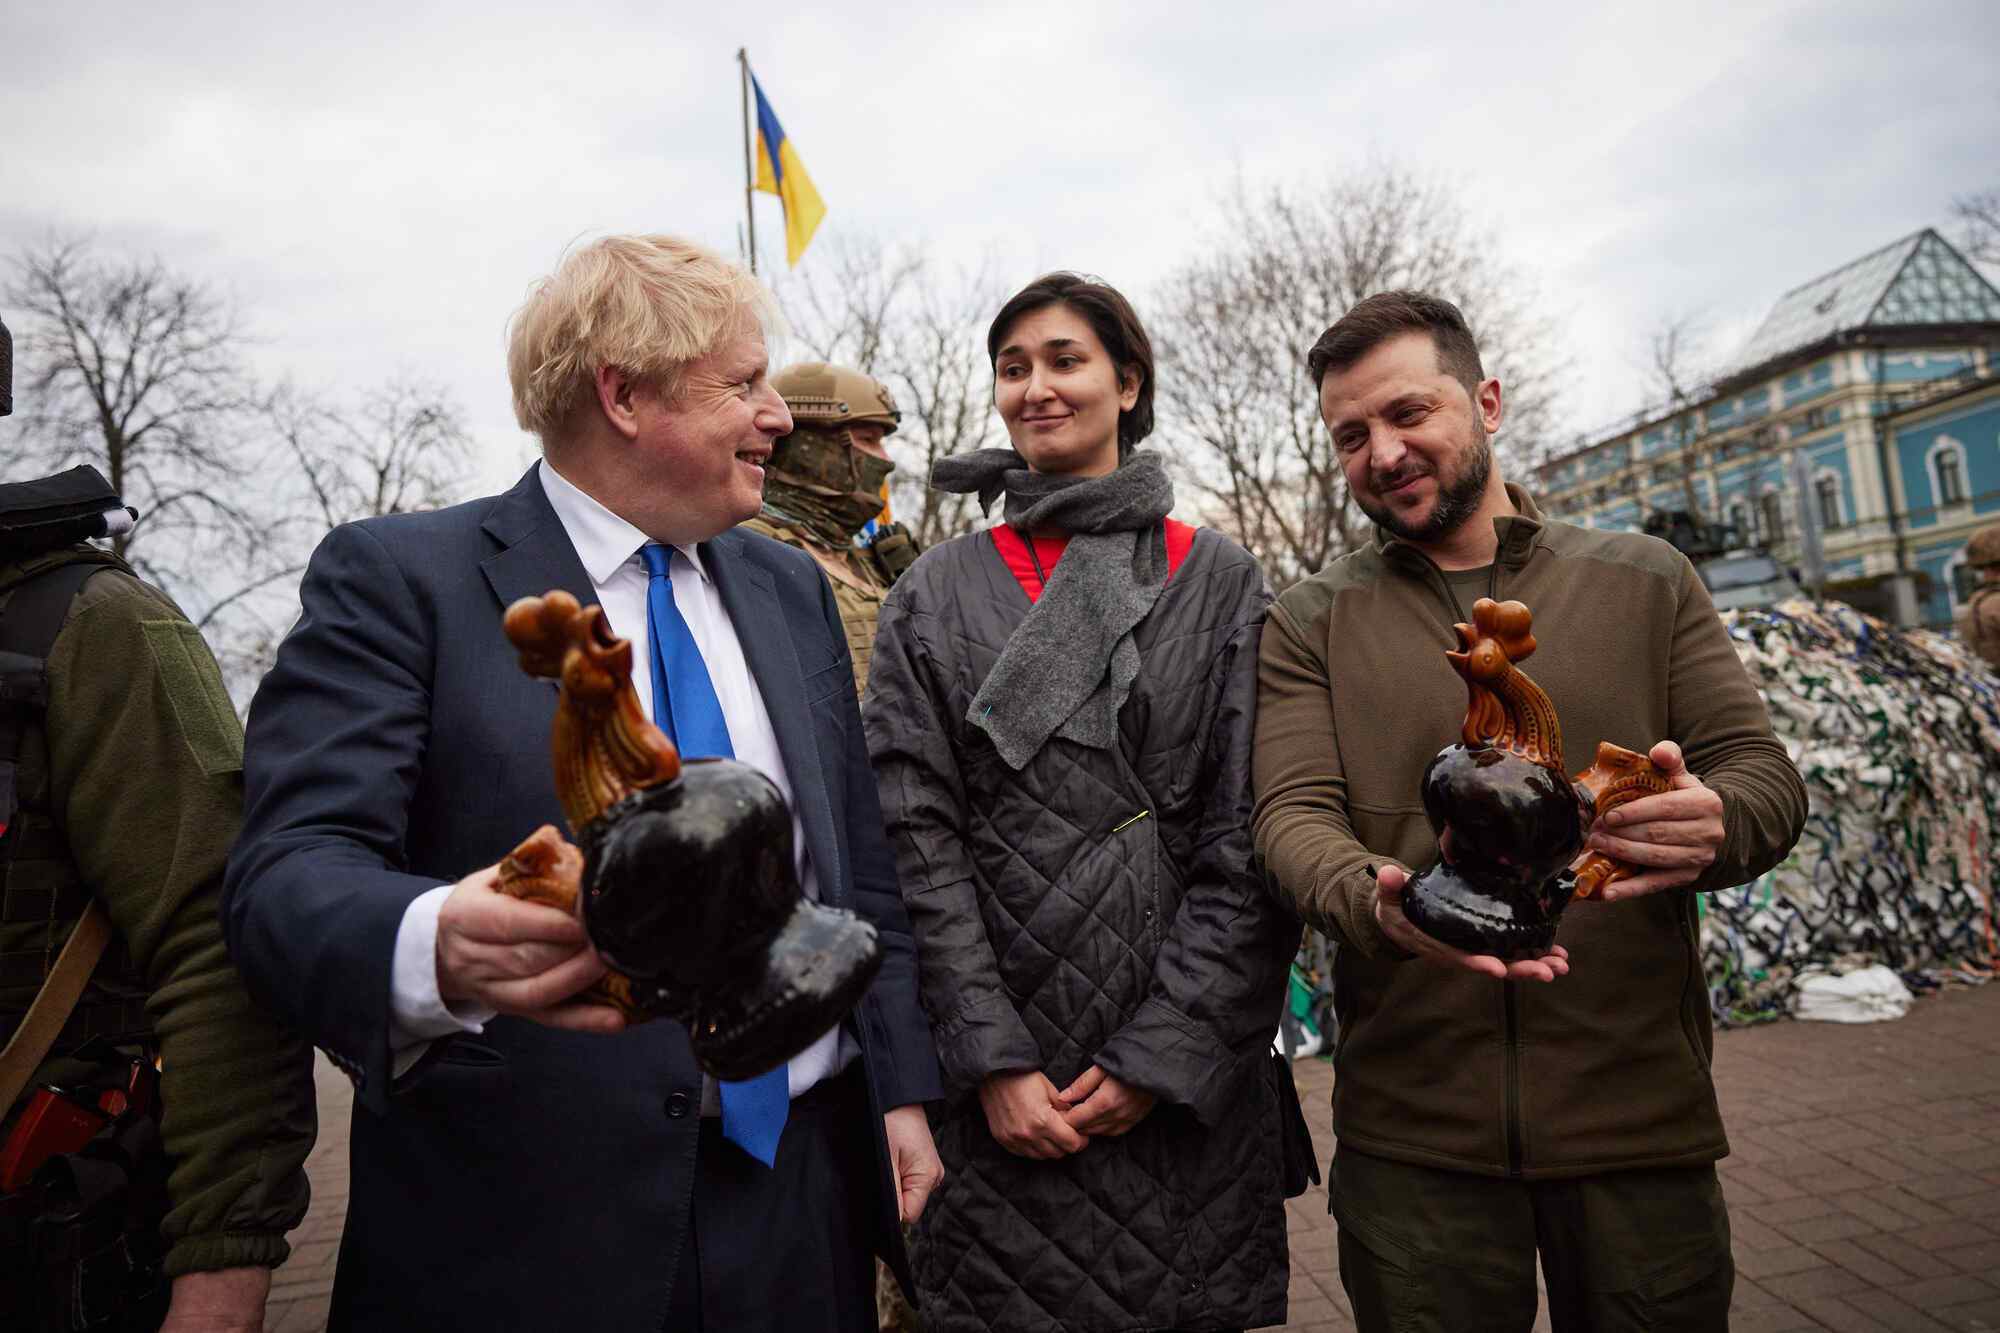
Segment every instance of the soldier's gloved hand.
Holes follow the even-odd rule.
[[[891,584],[921,555],[920,547],[906,526],[899,523],[892,523],[879,528],[869,547]]]

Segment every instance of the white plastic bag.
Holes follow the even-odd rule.
[[[1797,983],[1792,1007],[1796,1018],[1847,1023],[1888,1021],[1902,1017],[1915,999],[1896,973],[1886,966],[1876,964],[1840,975],[1820,974],[1805,977]]]

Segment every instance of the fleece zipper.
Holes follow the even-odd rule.
[[[1502,980],[1500,984],[1504,987],[1504,1015],[1505,1121],[1507,1145],[1507,1168],[1509,1178],[1519,1178],[1523,1169],[1522,1117],[1520,1104],[1521,1044],[1518,983]],[[1489,570],[1488,598],[1500,600],[1499,575],[1501,567],[1501,550],[1496,548],[1494,560]]]
[[[1523,1168],[1522,1118],[1520,1106],[1521,1057],[1519,1000],[1515,982],[1499,979],[1503,1001],[1503,1055],[1504,1121],[1507,1177],[1519,1179]],[[1442,569],[1424,552],[1413,546],[1405,546],[1409,553],[1424,563],[1432,587],[1452,617],[1447,626],[1470,622]],[[1487,597],[1500,601],[1500,569],[1506,541],[1497,544],[1489,572]]]

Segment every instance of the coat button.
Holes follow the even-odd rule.
[[[665,1114],[670,1118],[678,1119],[686,1115],[690,1106],[690,1100],[687,1095],[681,1092],[674,1092],[665,1099]]]

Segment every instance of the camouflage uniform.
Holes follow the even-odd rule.
[[[864,692],[877,619],[890,583],[870,552],[854,546],[841,551],[817,544],[802,528],[773,515],[768,500],[764,512],[743,526],[811,553],[828,577],[844,625],[853,660],[857,689]]]
[[[2000,524],[1992,524],[1976,531],[1966,545],[1967,563],[1979,573],[1980,581],[1957,617],[1957,632],[1971,650],[1993,668],[2000,671]]]
[[[855,535],[885,507],[880,492],[892,465],[854,448],[848,426],[865,422],[881,423],[886,434],[894,432],[901,416],[887,388],[869,375],[824,363],[802,363],[779,372],[772,380],[794,416],[795,431],[777,441],[769,464],[763,512],[743,526],[809,552],[827,576],[848,637],[858,693],[865,691],[879,611],[890,585],[918,554],[914,542],[898,524],[880,527],[868,547],[855,546]],[[882,1333],[921,1333],[918,1316],[885,1266],[877,1262],[876,1295],[878,1326]]]
[[[882,424],[892,434],[901,416],[885,385],[858,372],[822,363],[806,363],[785,369],[772,379],[794,416],[795,431],[777,441],[769,466],[763,511],[745,527],[809,552],[827,575],[846,630],[858,690],[864,690],[880,606],[896,576],[914,559],[916,548],[900,525],[879,528],[869,547],[855,546],[854,537],[884,506],[880,489],[894,465],[853,448],[847,427],[867,421]]]
[[[82,544],[0,564],[0,609],[27,577],[78,560],[104,565],[77,593],[47,660],[47,711],[24,727],[17,778],[21,807],[7,838],[0,916],[0,1043],[12,1033],[93,893],[106,907],[116,936],[52,1054],[51,1065],[89,1036],[154,1033],[161,1055],[162,1136],[172,1164],[163,1230],[166,1275],[282,1263],[289,1251],[284,1234],[303,1218],[309,1195],[302,1164],[314,1141],[316,1118],[309,1048],[251,1000],[226,953],[217,907],[224,861],[242,818],[242,732],[210,650],[176,606],[109,553]]]

